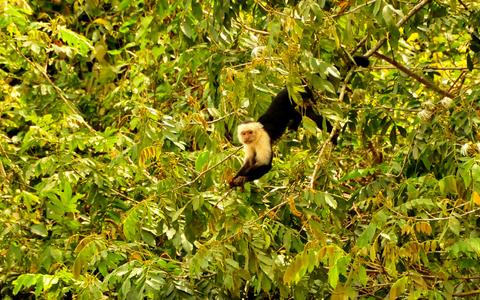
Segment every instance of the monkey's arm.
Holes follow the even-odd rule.
[[[253,164],[249,163],[245,163],[235,176],[229,183],[230,187],[241,186],[246,182],[255,180],[261,177],[268,172],[269,172],[272,166],[271,163],[264,165],[260,165],[257,163]]]

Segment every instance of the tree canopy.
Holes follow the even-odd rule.
[[[2,298],[81,299],[323,299],[368,298],[448,299],[480,296],[480,3],[476,0],[232,0],[224,1],[202,0],[105,0],[8,0],[0,2],[0,293]],[[298,131],[289,131],[274,147],[274,164],[271,172],[242,189],[230,189],[226,183],[240,166],[242,159],[235,127],[244,120],[257,118],[267,108],[273,96],[286,85],[294,101],[300,102],[304,83],[315,92],[315,109],[333,123],[340,136],[337,145],[331,146],[332,134],[305,117]],[[356,67],[353,56],[369,57],[369,67]]]

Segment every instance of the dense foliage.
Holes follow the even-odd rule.
[[[476,0],[350,0],[201,1],[98,0],[6,0],[0,2],[0,293],[3,300],[18,297],[97,299],[195,299],[264,298],[317,299],[376,298],[442,299],[480,295],[480,3]],[[289,132],[276,145],[273,171],[242,189],[229,189],[226,183],[243,161],[235,135],[236,124],[246,119],[259,117],[274,96],[285,84],[297,102],[303,81],[314,89],[317,109],[334,123],[341,134],[337,146],[331,146],[329,132],[318,130],[307,117],[298,132]],[[371,65],[365,68],[353,66],[352,55],[368,55]]]

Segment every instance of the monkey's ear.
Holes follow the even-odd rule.
[[[239,124],[239,125],[244,124],[252,123],[256,121],[255,120],[251,118],[249,118],[244,120],[240,123]]]
[[[369,61],[368,57],[364,56],[354,56],[353,58],[356,65],[359,66],[364,67],[368,67],[370,62]]]

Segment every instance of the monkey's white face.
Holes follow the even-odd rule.
[[[263,126],[261,123],[257,122],[249,122],[251,123],[246,123],[238,125],[238,138],[241,143],[245,145],[248,145],[255,144],[259,138],[259,137],[263,131]]]
[[[240,135],[240,139],[243,144],[250,144],[256,141],[256,133],[254,130],[250,129],[246,129],[246,130],[241,131],[239,137]]]

